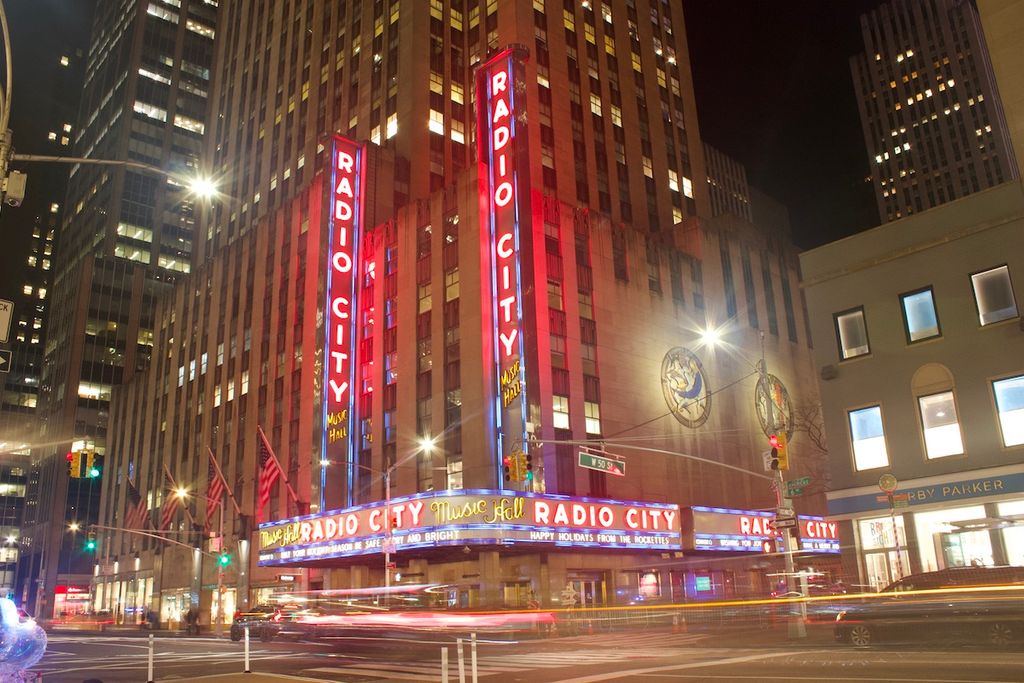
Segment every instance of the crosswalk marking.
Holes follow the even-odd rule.
[[[691,636],[679,634],[666,637],[639,636],[627,639],[645,647],[623,647],[627,642],[616,639],[616,650],[577,649],[571,652],[539,652],[481,656],[478,660],[478,675],[483,677],[535,669],[551,669],[582,665],[620,662],[638,659],[651,659],[683,655],[694,651],[681,646],[703,638],[699,635]],[[355,662],[343,665],[304,669],[309,673],[355,676],[396,681],[438,681],[442,675],[440,662],[424,662],[393,663]],[[449,660],[449,680],[457,680],[458,666],[453,657]],[[470,665],[467,658],[465,666],[468,672]],[[571,639],[560,639],[559,644]]]

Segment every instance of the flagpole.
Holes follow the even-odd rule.
[[[196,526],[194,518],[189,508],[187,500],[182,497],[182,507],[192,527]],[[163,464],[166,476],[170,482],[173,489],[176,491],[178,487],[165,461]]]
[[[228,483],[210,447],[208,445],[208,453],[212,463],[223,483],[226,492],[233,505],[236,515],[242,515],[241,510],[239,505],[232,492],[231,487],[228,486]]]
[[[281,465],[279,460],[270,445],[261,426],[257,425],[258,433],[270,455],[274,460],[277,466],[280,471],[288,492],[294,503],[298,506],[299,504],[299,499],[291,484],[287,474]]]

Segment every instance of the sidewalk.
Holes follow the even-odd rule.
[[[195,637],[187,634],[183,628],[173,629],[144,629],[136,625],[120,625],[106,624],[100,625],[78,624],[39,624],[48,633],[62,634],[103,635],[116,635],[122,637],[135,637],[144,638],[151,634],[158,637],[180,637],[184,638]],[[213,629],[209,627],[202,627],[199,636],[217,637]],[[223,637],[228,638],[230,626],[225,625]]]
[[[232,673],[230,674],[219,674],[206,676],[190,677],[188,681],[208,681],[212,683],[276,683],[280,681],[300,681],[322,683],[326,683],[325,679],[317,678],[312,678],[283,674],[259,673]]]

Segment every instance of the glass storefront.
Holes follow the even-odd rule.
[[[1001,518],[1015,522],[1012,526],[1005,527],[1002,531],[1005,546],[1007,563],[1011,565],[1024,566],[1024,500],[998,504],[998,511]]]
[[[860,543],[863,554],[863,588],[867,590],[880,590],[896,580],[911,573],[909,556],[907,549],[903,515],[858,520]]]
[[[985,529],[966,530],[952,523],[970,520],[980,520],[986,517],[984,505],[940,510],[913,514],[922,571],[927,572],[958,566],[990,566],[994,564],[993,551],[989,531]]]

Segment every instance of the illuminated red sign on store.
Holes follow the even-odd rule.
[[[324,368],[324,409],[323,458],[330,461],[347,462],[352,422],[355,357],[355,311],[359,266],[359,253],[363,186],[362,147],[342,137],[335,137],[332,154],[331,214],[329,232],[327,292],[325,316],[326,350]]]
[[[525,441],[525,371],[523,353],[523,316],[520,222],[525,216],[529,226],[530,214],[526,129],[517,99],[523,96],[523,64],[526,54],[523,48],[514,47],[505,50],[480,67],[477,72],[480,190],[487,209],[482,214],[483,232],[491,247],[492,312],[494,329],[495,391],[495,413],[498,461],[522,448]]]

